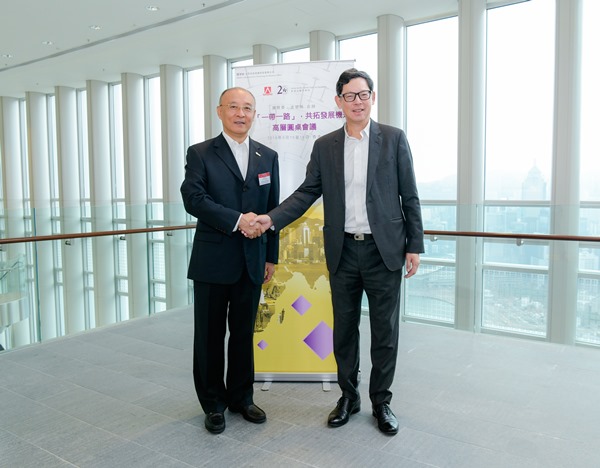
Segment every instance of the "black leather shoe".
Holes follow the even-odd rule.
[[[219,434],[223,432],[225,428],[225,418],[223,412],[212,412],[205,415],[205,426],[208,431],[214,434]]]
[[[246,406],[240,407],[229,407],[230,411],[234,413],[240,413],[246,420],[258,424],[266,422],[266,415],[264,411],[254,404],[251,404]]]
[[[360,411],[360,399],[355,400],[353,401],[346,397],[341,397],[338,401],[336,406],[331,412],[328,417],[328,425],[331,427],[339,427],[347,423],[351,414],[354,414]]]
[[[394,414],[387,403],[381,403],[373,407],[373,415],[377,420],[379,430],[384,433],[388,435],[395,435],[398,431],[398,423],[396,418]]]

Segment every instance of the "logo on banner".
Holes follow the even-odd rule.
[[[270,86],[265,86],[263,89],[263,95],[267,96],[268,95],[272,95],[272,87]]]

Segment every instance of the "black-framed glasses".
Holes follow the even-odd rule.
[[[347,102],[351,102],[355,101],[356,97],[358,96],[360,100],[364,101],[369,99],[371,97],[372,91],[370,90],[364,90],[366,91],[361,91],[357,93],[350,92],[339,95]]]
[[[245,114],[249,114],[254,111],[254,107],[246,105],[245,106],[241,106],[236,104],[228,104],[226,105],[220,105],[220,107],[224,107],[230,111],[230,112],[235,113],[239,112],[240,108]]]

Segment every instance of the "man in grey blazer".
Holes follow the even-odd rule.
[[[351,414],[360,412],[359,373],[359,327],[363,291],[368,296],[371,330],[371,353],[372,367],[369,386],[369,394],[378,427],[384,434],[395,435],[398,430],[397,420],[389,406],[392,398],[391,387],[396,367],[399,327],[399,296],[403,265],[407,265],[405,279],[413,276],[419,267],[419,254],[424,252],[423,227],[411,152],[404,132],[397,128],[377,123],[370,119],[371,107],[376,100],[372,80],[366,72],[350,69],[342,73],[336,85],[336,103],[347,119],[344,127],[318,139],[314,145],[304,181],[299,188],[276,208],[256,218],[255,223],[260,223],[265,231],[272,227],[276,232],[301,216],[319,197],[323,196],[325,256],[330,278],[334,319],[333,342],[338,371],[338,383],[342,391],[342,396],[328,418],[328,426],[338,427],[347,423]]]

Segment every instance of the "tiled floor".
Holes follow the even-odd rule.
[[[326,427],[326,417],[340,395],[336,384],[326,393],[319,383],[273,383],[269,391],[261,391],[261,384],[256,383],[255,402],[267,411],[268,421],[262,425],[249,424],[237,414],[226,413],[227,430],[219,436],[208,434],[193,388],[191,372],[192,312],[186,308],[22,349],[0,352],[0,467],[216,467],[528,467],[600,467],[600,350],[571,347],[409,324],[401,325],[401,345],[392,406],[402,427],[394,438],[379,433],[368,406],[368,322],[363,319],[362,370],[362,411],[337,430]]]

